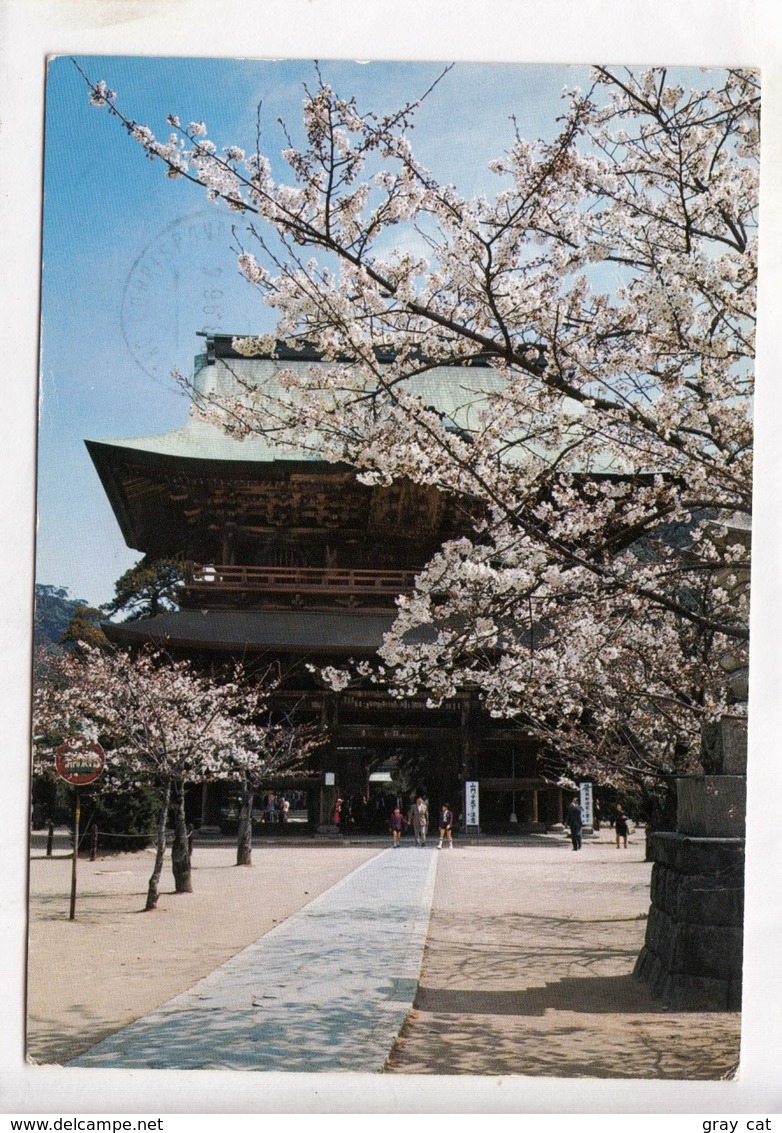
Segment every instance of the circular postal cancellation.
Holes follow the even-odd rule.
[[[140,368],[155,381],[169,385],[173,357],[180,351],[191,348],[195,331],[225,331],[225,318],[234,308],[241,280],[231,253],[236,219],[213,208],[178,218],[154,236],[134,261],[124,286],[120,314],[122,335],[129,351]]]

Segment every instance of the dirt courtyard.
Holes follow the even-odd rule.
[[[563,839],[527,845],[458,845],[454,851],[403,847],[405,853],[437,853],[437,873],[426,949],[415,1004],[388,1057],[387,1072],[394,1074],[522,1076],[707,1080],[733,1076],[739,1055],[740,1015],[732,1013],[678,1013],[664,1010],[630,974],[644,937],[651,866],[644,861],[641,839],[622,852],[605,838],[589,842],[575,855]],[[265,845],[255,849],[253,868],[236,867],[231,846],[195,847],[192,895],[174,895],[167,868],[157,911],[141,913],[153,859],[148,852],[80,861],[76,920],[67,919],[71,861],[61,850],[50,860],[35,851],[31,862],[28,976],[28,1058],[37,1063],[62,1063],[185,989],[387,847],[383,841],[373,845]]]
[[[642,838],[619,852],[605,834],[574,854],[566,843],[533,847],[471,847],[441,855],[427,943],[416,1002],[389,1061],[389,1071],[400,1073],[702,1080],[732,1077],[739,1059],[740,1017],[738,1013],[682,1013],[665,1010],[631,974],[644,939],[651,867],[643,858]]]

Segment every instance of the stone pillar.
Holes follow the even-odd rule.
[[[736,1010],[740,1007],[743,932],[746,723],[741,717],[727,717],[704,730],[702,764],[715,774],[677,779],[677,818],[675,831],[651,833],[648,840],[648,856],[652,861],[651,906],[644,945],[633,973],[669,1006],[681,1010]]]

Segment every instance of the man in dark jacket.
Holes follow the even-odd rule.
[[[573,850],[576,851],[580,849],[582,844],[582,828],[583,824],[580,806],[578,799],[574,797],[568,809],[565,820],[570,832]]]

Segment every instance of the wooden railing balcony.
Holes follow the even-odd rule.
[[[186,588],[201,591],[235,591],[286,594],[347,596],[357,598],[392,597],[413,591],[416,571],[337,568],[269,567],[216,564],[197,564],[190,562],[184,564],[184,580]]]

